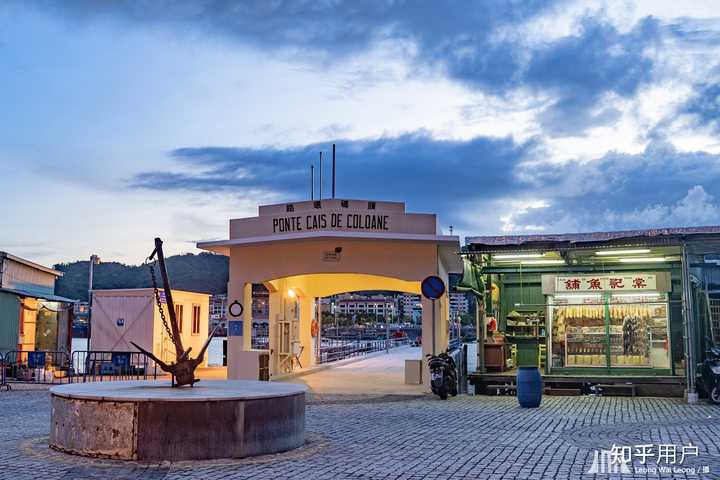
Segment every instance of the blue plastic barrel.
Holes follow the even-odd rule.
[[[542,379],[538,367],[519,367],[517,375],[517,396],[520,406],[524,408],[536,408],[540,406],[542,395]]]

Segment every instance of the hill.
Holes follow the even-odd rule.
[[[201,253],[197,255],[191,254],[177,255],[166,258],[168,273],[172,288],[177,289],[216,294],[226,292],[228,279],[228,257],[209,253]],[[117,262],[104,262],[94,267],[93,288],[98,289],[137,288],[151,287],[152,283],[148,267],[143,265],[127,265]],[[53,267],[65,275],[56,281],[56,293],[65,297],[87,301],[89,261],[77,261],[70,263],[57,264]],[[158,285],[162,287],[162,280],[157,272]]]

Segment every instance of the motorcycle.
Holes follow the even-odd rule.
[[[433,393],[439,396],[442,400],[446,400],[449,394],[455,397],[458,393],[457,369],[454,359],[446,351],[438,355],[433,355],[427,354],[427,361],[431,376],[431,389]]]
[[[720,404],[720,346],[714,345],[711,339],[706,339],[711,346],[707,351],[705,360],[701,365],[699,374],[701,387],[707,394],[711,402],[715,404]]]

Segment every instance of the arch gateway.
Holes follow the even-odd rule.
[[[259,352],[251,349],[252,319],[252,284],[264,284],[269,292],[269,372],[271,377],[285,372],[295,354],[304,368],[315,364],[311,326],[317,312],[316,299],[346,292],[369,290],[385,290],[420,294],[420,283],[426,276],[437,275],[447,283],[449,273],[462,273],[462,263],[457,253],[460,249],[459,236],[441,234],[436,214],[406,213],[404,203],[360,200],[325,199],[325,200],[259,206],[259,216],[230,220],[228,240],[200,242],[198,248],[226,255],[230,258],[228,292],[228,317],[230,324],[228,342],[228,379],[256,378]],[[432,301],[422,298],[422,355],[447,349],[448,342],[449,303],[446,295],[435,303],[435,324],[433,333]]]

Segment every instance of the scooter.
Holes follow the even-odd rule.
[[[428,359],[427,361],[431,376],[431,389],[433,393],[439,396],[442,400],[446,400],[449,394],[455,397],[458,393],[457,368],[453,358],[446,351],[438,355],[426,355]]]
[[[712,346],[707,350],[705,359],[700,367],[699,378],[702,389],[706,392],[710,401],[715,404],[720,404],[720,347],[713,344],[712,340],[708,338],[707,341]]]

